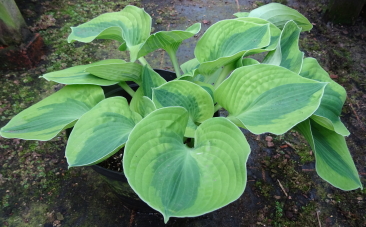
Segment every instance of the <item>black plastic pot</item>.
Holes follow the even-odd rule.
[[[141,212],[145,212],[149,213],[158,211],[153,209],[140,199],[134,191],[130,187],[124,174],[120,172],[110,170],[105,168],[98,165],[95,165],[90,167],[102,176],[102,177],[126,206],[129,208],[134,209]],[[121,87],[117,85],[112,86],[102,87],[104,91],[106,97],[121,96],[125,97],[130,102],[130,97]],[[172,80],[176,78],[175,73],[165,70],[153,69],[158,73],[166,80],[168,81]],[[135,90],[138,88],[138,85],[134,83],[128,83],[131,88]]]

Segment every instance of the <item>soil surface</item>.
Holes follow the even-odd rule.
[[[35,68],[13,71],[0,71],[0,127],[6,124],[15,114],[61,88],[63,86],[38,78],[42,74],[73,66],[110,58],[121,58],[127,60],[127,54],[117,50],[118,44],[113,41],[101,40],[87,44],[78,43],[68,44],[66,38],[71,31],[69,27],[83,23],[102,13],[121,10],[126,5],[133,4],[144,8],[153,18],[154,31],[184,29],[196,22],[201,22],[203,29],[197,36],[183,43],[179,51],[178,59],[180,63],[193,58],[194,45],[206,29],[220,19],[233,18],[232,14],[241,11],[248,11],[270,1],[226,0],[161,0],[149,1],[75,0],[71,1],[57,0],[16,0],[19,7],[30,29],[42,35],[47,46],[47,54],[42,57],[43,61]],[[256,135],[244,132],[251,146],[252,152],[248,161],[248,182],[244,193],[238,200],[219,210],[196,218],[172,218],[166,226],[366,226],[366,189],[346,192],[335,188],[318,177],[315,170],[314,157],[310,147],[298,133],[291,132],[278,136],[268,134]],[[64,155],[66,138],[62,132],[59,136],[47,142],[29,141],[0,138],[0,226],[20,227],[25,226],[69,226],[102,227],[123,226],[164,226],[162,215],[154,213],[139,213],[126,207],[113,193],[105,182],[89,167],[68,169]],[[351,134],[346,140],[364,185],[366,172],[366,35],[366,19],[357,18],[355,25],[345,26],[330,23],[324,20],[323,16],[327,8],[328,0],[276,0],[302,12],[315,25],[312,30],[301,35],[300,47],[307,57],[316,57],[332,78],[346,88],[348,96],[341,117]],[[158,51],[146,58],[154,68],[172,69],[167,55],[162,51]]]

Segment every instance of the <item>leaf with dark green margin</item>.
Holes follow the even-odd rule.
[[[312,58],[305,58],[303,66],[300,75],[307,78],[323,82],[329,82],[325,89],[325,91],[320,105],[312,117],[313,120],[332,131],[334,131],[341,135],[346,136],[350,134],[346,127],[344,126],[339,117],[341,113],[343,105],[346,99],[346,93],[345,89],[330,78],[328,74],[319,64],[316,59]]]
[[[300,51],[298,45],[299,41],[299,37],[301,30],[301,28],[297,26],[295,22],[289,20],[285,25],[281,34],[280,41],[276,50],[269,52],[263,61],[263,63],[277,65],[284,67],[298,74],[302,68],[304,53]]]
[[[251,11],[248,16],[251,17],[256,17],[264,19],[274,24],[281,29],[282,29],[287,22],[287,21],[291,20],[295,21],[298,26],[302,28],[302,31],[309,31],[311,30],[313,26],[312,25],[307,18],[297,11],[291,8],[281,4],[277,3],[271,3],[260,7]]]
[[[99,103],[92,109],[80,118],[75,125],[70,135],[66,149],[66,156],[69,167],[93,165],[100,162],[111,156],[121,148],[126,142],[130,133],[136,124],[141,120],[141,116],[130,110],[127,100],[123,97],[113,97],[104,100]]]
[[[215,91],[214,95],[215,101],[229,112],[229,118],[241,127],[244,127],[256,134],[267,132],[275,134],[283,134],[300,122],[311,116],[319,106],[325,87],[327,83],[322,83],[302,77],[285,68],[277,66],[262,64],[257,64],[243,67],[236,69]]]
[[[52,81],[63,84],[91,84],[103,86],[108,86],[113,85],[118,83],[118,81],[113,81],[100,78],[93,75],[85,71],[89,67],[106,64],[117,63],[125,63],[125,61],[118,59],[107,59],[109,60],[104,60],[93,63],[87,65],[83,65],[71,67],[66,69],[45,74],[42,77],[49,81]]]
[[[132,131],[126,144],[123,165],[124,171],[130,185],[143,201],[163,214],[165,223],[167,223],[170,217],[192,217],[204,214],[220,208],[238,199],[243,192],[246,185],[246,162],[250,152],[250,148],[242,132],[233,124],[225,118],[212,118],[202,123],[196,130],[194,148],[187,147],[183,142],[184,132],[189,116],[186,110],[181,107],[166,107],[153,112],[137,124]]]
[[[335,132],[323,127],[312,120],[306,120],[295,127],[295,129],[303,135],[309,143],[315,153],[316,165],[316,170],[319,176],[334,186],[343,190],[353,190],[359,188],[363,189],[359,178],[358,173],[349,151],[344,137]]]
[[[142,83],[141,87],[143,88],[143,95],[148,97],[148,98],[152,99],[152,89],[162,85],[163,84],[167,81],[156,72],[150,68],[146,65],[143,68],[141,79],[142,79]]]
[[[201,23],[195,23],[184,31],[179,30],[167,31],[160,31],[156,33],[151,35],[141,47],[136,58],[144,56],[160,48],[163,49],[169,53],[173,53],[175,54],[179,47],[182,42],[186,39],[190,38],[199,32],[201,28]],[[131,61],[135,61],[137,59],[131,59]]]
[[[223,66],[235,62],[242,57],[245,52],[254,49],[259,49],[268,46],[270,43],[271,36],[269,26],[269,24],[262,25],[254,23],[234,19],[230,20],[224,20],[216,23],[209,28],[197,43],[196,47],[194,51],[196,57],[201,64],[198,69],[200,74],[206,76],[210,75]]]
[[[157,108],[167,107],[172,106],[180,106],[186,108],[189,114],[191,122],[188,124],[189,128],[187,128],[186,137],[193,137],[196,127],[194,123],[200,123],[213,116],[214,112],[214,104],[212,99],[209,93],[204,89],[200,86],[194,83],[187,81],[179,80],[168,82],[157,88],[153,89],[153,101]]]
[[[133,81],[139,84],[141,83],[141,79],[140,77],[142,70],[142,66],[139,64],[131,62],[126,62],[124,63],[115,63],[99,65],[86,68],[86,70],[85,71],[95,76],[99,77],[103,79],[117,81],[119,82],[124,81]]]
[[[88,43],[96,39],[111,39],[119,41],[121,44],[120,50],[128,48],[130,51],[131,59],[135,59],[139,50],[141,44],[145,42],[150,35],[151,29],[151,17],[144,10],[134,6],[129,5],[119,12],[105,13],[87,22],[76,27],[71,27],[72,31],[68,38],[68,42],[78,41]]]
[[[48,97],[21,112],[11,119],[0,131],[1,136],[5,138],[17,138],[29,140],[38,140],[45,141],[53,138],[62,130],[67,127],[72,127],[73,123],[98,103],[105,98],[103,91],[99,86],[91,85],[69,85],[64,87],[60,90]]]

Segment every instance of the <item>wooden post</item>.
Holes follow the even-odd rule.
[[[30,32],[14,0],[0,0],[0,45],[5,46],[19,45],[27,40],[30,34]]]
[[[327,19],[335,23],[348,24],[354,24],[361,11],[363,7],[366,3],[366,0],[330,0],[329,6],[327,11],[325,15]]]

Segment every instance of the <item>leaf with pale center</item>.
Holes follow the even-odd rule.
[[[334,186],[343,190],[353,190],[359,188],[363,189],[359,178],[358,173],[349,151],[344,137],[318,124],[314,121],[310,119],[300,123],[294,128],[304,136],[309,143],[315,154],[316,164],[316,170],[319,176]]]
[[[311,116],[319,106],[325,87],[327,83],[322,83],[312,80],[304,78],[282,67],[263,64],[257,64],[243,67],[236,69],[215,91],[214,95],[215,101],[229,112],[229,118],[241,127],[244,127],[256,134],[268,132],[276,134],[283,134],[295,125]]]
[[[175,54],[179,47],[182,42],[186,39],[190,38],[199,32],[201,28],[201,23],[195,23],[184,31],[179,30],[167,31],[160,31],[156,33],[151,35],[141,47],[136,58],[144,56],[160,48],[164,49],[166,51],[170,54]],[[131,59],[132,62],[137,59]]]
[[[250,152],[250,148],[242,132],[232,123],[224,118],[212,118],[202,123],[196,130],[194,148],[189,148],[183,143],[184,129],[186,127],[189,116],[187,111],[181,107],[167,107],[155,111],[138,123],[132,131],[126,144],[123,162],[124,172],[130,185],[143,201],[163,214],[165,223],[172,217],[191,217],[204,214],[220,208],[238,199],[243,192],[247,181],[246,172],[246,162]]]
[[[113,85],[118,83],[118,81],[113,81],[104,79],[93,75],[85,71],[87,68],[99,65],[121,63],[125,63],[125,61],[118,59],[108,59],[85,65],[76,66],[65,69],[58,71],[48,73],[43,75],[42,77],[49,81],[53,81],[58,83],[71,85],[72,84],[91,84],[103,86],[108,86]]]
[[[216,23],[209,28],[197,43],[196,47],[194,51],[197,60],[201,63],[198,69],[200,74],[207,76],[212,74],[221,67],[236,61],[243,56],[244,53],[253,49],[259,49],[268,46],[271,40],[271,36],[269,24],[259,24],[234,19],[230,20],[224,20]]]
[[[345,89],[330,78],[328,74],[319,64],[316,59],[312,58],[305,58],[302,70],[299,75],[307,78],[323,82],[329,82],[325,89],[325,91],[320,105],[312,117],[313,120],[330,130],[334,131],[341,135],[346,136],[350,134],[346,127],[344,126],[339,117],[341,113],[343,105],[346,99],[346,93]]]
[[[302,28],[302,31],[309,31],[311,30],[313,26],[312,25],[307,18],[297,11],[287,6],[277,3],[270,3],[253,10],[249,13],[248,17],[256,17],[264,19],[274,24],[281,29],[282,29],[287,22],[287,21],[291,20],[295,21],[298,26]]]
[[[74,122],[91,109],[105,97],[103,91],[99,86],[91,85],[69,85],[64,87],[60,90],[48,97],[21,112],[11,119],[9,123],[3,127],[0,131],[1,136],[7,138],[17,138],[29,140],[38,140],[45,141],[53,138],[62,130],[66,127],[71,127],[73,122]]]
[[[209,93],[205,89],[198,85],[192,82],[179,80],[168,82],[157,88],[153,89],[153,97],[152,99],[158,109],[159,108],[173,106],[180,106],[186,108],[188,112],[190,117],[189,122],[186,133],[186,137],[193,137],[196,127],[195,123],[200,123],[213,116],[214,112],[214,105],[213,100]]]
[[[69,167],[92,165],[100,162],[109,157],[119,150],[126,142],[130,133],[136,124],[141,120],[141,116],[130,110],[127,100],[123,97],[113,97],[104,100],[99,103],[92,109],[80,118],[75,125],[70,135],[66,149],[66,156]]]
[[[140,77],[142,70],[142,66],[139,64],[131,62],[125,62],[123,63],[113,63],[94,66],[86,68],[85,71],[93,75],[103,79],[117,81],[119,82],[124,81],[133,81],[139,84],[141,83],[141,79]]]
[[[127,47],[131,53],[131,59],[135,59],[141,44],[145,42],[150,35],[151,29],[151,17],[143,9],[129,5],[119,12],[105,13],[87,22],[76,27],[71,27],[72,31],[68,38],[68,42],[78,41],[88,43],[96,39],[111,39],[119,41],[122,44],[121,47]]]
[[[300,31],[301,33],[301,28],[297,26],[295,22],[290,21],[285,24],[281,34],[280,41],[276,49],[268,53],[263,62],[263,63],[267,64],[278,65],[286,68],[298,74],[302,68],[304,53],[300,51],[298,46]]]

